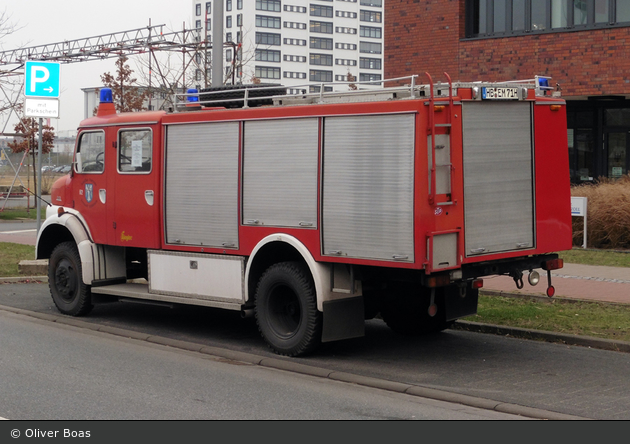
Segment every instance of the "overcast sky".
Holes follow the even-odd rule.
[[[10,2],[0,2],[0,13],[4,11],[10,17],[10,21],[20,29],[0,41],[0,50],[10,50],[25,46],[35,46],[125,31],[145,27],[150,23],[154,25],[166,25],[164,30],[181,31],[185,23],[188,29],[192,18],[192,0],[14,0]],[[103,61],[84,62],[61,65],[60,119],[53,119],[51,123],[57,131],[75,130],[84,116],[84,104],[82,88],[101,86],[100,74],[115,71],[114,58]],[[129,63],[132,69],[136,69],[136,63],[131,58]],[[0,121],[0,131],[4,126],[4,121]],[[6,132],[14,131],[11,126]]]

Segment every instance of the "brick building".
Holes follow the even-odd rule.
[[[630,0],[385,0],[385,79],[429,72],[437,80],[444,80],[442,72],[448,72],[454,81],[494,81],[530,79],[537,75],[550,76],[552,86],[558,84],[567,103],[568,135],[572,183],[580,183],[594,180],[601,176],[616,178],[628,173],[630,164],[630,39]]]

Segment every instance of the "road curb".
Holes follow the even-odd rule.
[[[425,398],[521,416],[534,419],[551,420],[587,420],[591,419],[546,410],[507,403],[425,387],[326,369],[292,361],[288,359],[263,357],[255,354],[226,349],[136,332],[116,327],[106,326],[100,326],[67,316],[42,313],[1,305],[0,310],[37,319],[76,327],[127,338],[143,341],[148,343],[166,346],[190,352],[196,352],[222,359],[226,359],[291,372],[355,384],[368,387]]]

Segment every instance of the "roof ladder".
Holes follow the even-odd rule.
[[[448,100],[446,105],[440,103],[436,106],[433,80],[429,73],[425,73],[429,80],[429,122],[427,131],[431,141],[430,153],[431,155],[430,163],[431,171],[430,178],[429,203],[436,206],[441,205],[451,205],[454,203],[451,197],[452,185],[451,179],[453,166],[451,159],[451,130],[453,118],[453,85],[450,77],[445,71],[444,74],[448,80],[449,90]],[[435,116],[437,112],[446,112],[446,122],[437,124]],[[439,174],[441,184],[447,183],[445,192],[438,194],[437,186]],[[447,199],[443,202],[435,202],[438,195]],[[436,128],[445,128],[445,134],[441,131],[438,135]],[[440,143],[436,143],[436,139],[440,139]]]

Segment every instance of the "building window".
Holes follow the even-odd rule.
[[[306,40],[300,39],[286,38],[285,37],[283,41],[285,45],[300,46],[306,46]]]
[[[360,36],[362,37],[377,38],[381,38],[382,34],[381,27],[360,26]]]
[[[331,6],[325,6],[321,5],[311,4],[310,7],[310,16],[314,16],[332,18],[333,16],[333,7]]]
[[[255,20],[256,26],[266,28],[281,29],[281,22],[280,17],[264,16],[260,15],[256,15]]]
[[[306,73],[302,72],[292,72],[286,71],[283,73],[283,77],[286,78],[305,79],[306,79]]]
[[[368,22],[381,23],[382,21],[382,16],[381,12],[375,11],[364,10],[360,10],[360,21]]]
[[[256,32],[255,39],[257,44],[266,45],[281,46],[281,35],[279,34],[272,33]]]
[[[284,11],[290,12],[305,13],[307,12],[307,8],[302,6],[286,5],[285,3],[284,7]]]
[[[336,42],[335,44],[335,48],[338,49],[349,50],[353,50],[353,51],[357,49],[357,45],[356,44],[346,43]]]
[[[305,94],[306,94],[306,90],[304,89],[288,89],[288,94],[292,95]]]
[[[329,38],[323,38],[311,37],[310,40],[310,48],[315,49],[321,49],[332,50],[333,48],[333,39]]]
[[[382,7],[382,0],[361,0],[359,4],[363,6]]]
[[[286,61],[292,62],[305,63],[307,58],[305,56],[293,55],[286,55],[286,53],[283,57],[283,60]]]
[[[381,79],[381,75],[379,74],[374,74],[360,73],[359,76],[359,81],[362,82],[367,82],[380,81]]]
[[[310,30],[311,32],[320,33],[332,34],[333,32],[333,23],[327,22],[314,21],[310,21]]]
[[[309,73],[309,80],[311,81],[322,82],[332,82],[333,76],[333,75],[332,71],[314,70],[310,70]]]
[[[226,57],[226,62],[232,62],[233,57],[233,53],[232,49],[227,49],[225,53]]]
[[[232,39],[232,34],[231,32],[227,32],[226,35],[226,39],[225,37],[226,42],[230,42],[234,41]]]
[[[279,12],[281,11],[281,1],[279,0],[256,0],[256,10]]]
[[[201,27],[201,20],[196,20],[195,24],[195,28],[198,29],[202,28]]]
[[[382,44],[380,43],[366,42],[361,41],[359,44],[359,51],[362,53],[377,54],[381,54],[382,52]]]
[[[226,0],[226,11],[232,11],[232,0]]]
[[[321,89],[322,88],[318,85],[310,85],[309,88],[309,92],[312,93],[319,93]],[[333,91],[333,87],[331,86],[324,86],[324,92],[331,92]]]
[[[371,58],[361,57],[360,59],[360,63],[359,67],[362,69],[375,69],[380,70],[382,65],[382,63],[381,59],[377,58]]]
[[[255,77],[262,79],[280,79],[280,68],[276,67],[255,66]]]
[[[238,13],[236,17],[237,17],[237,21],[236,25],[240,27],[243,26],[243,14]]]
[[[281,52],[277,50],[255,49],[255,61],[274,62],[280,62],[280,58]]]
[[[226,16],[226,28],[231,28],[232,26],[232,16]]]
[[[196,4],[195,13],[196,16],[200,16],[201,14],[201,4],[199,3],[200,4]]]
[[[357,33],[357,29],[356,28],[346,27],[336,27],[335,30],[336,33],[351,34],[355,34]]]
[[[330,54],[324,54],[310,53],[310,65],[315,65],[332,66],[332,55]]]
[[[242,10],[243,8],[243,0],[237,0],[237,10]]]
[[[356,60],[348,59],[335,59],[335,65],[348,66],[356,66],[357,64]]]
[[[466,37],[470,38],[479,37],[488,37],[516,35],[535,32],[557,32],[566,30],[596,28],[613,26],[630,23],[630,3],[626,0],[466,0]]]
[[[240,31],[238,31],[237,34],[237,42],[235,43],[242,43],[242,35]]]
[[[294,22],[286,22],[286,20],[283,24],[283,28],[298,29],[305,30],[307,26],[306,27],[306,23]]]
[[[347,11],[343,11],[337,10],[334,14],[338,17],[349,18],[353,18],[353,19],[357,18],[357,13],[355,12]]]

